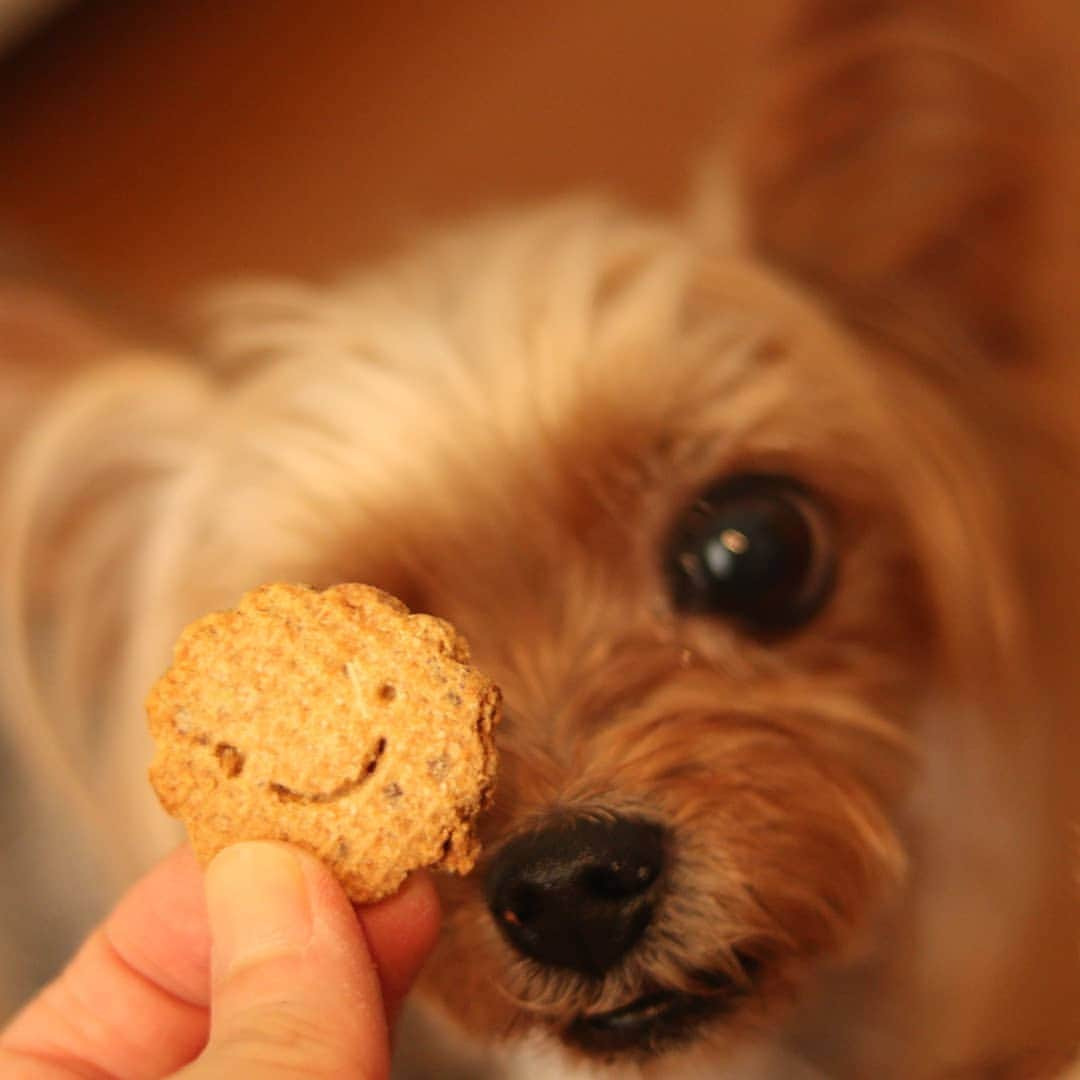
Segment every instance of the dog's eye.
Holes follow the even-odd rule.
[[[665,569],[674,605],[683,612],[733,617],[760,633],[794,630],[814,615],[828,598],[834,579],[834,555],[828,518],[812,493],[792,479],[770,475],[748,474],[732,478],[706,490],[677,520],[668,540]]]

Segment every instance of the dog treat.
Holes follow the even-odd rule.
[[[480,852],[473,824],[491,798],[496,761],[493,730],[499,719],[500,691],[469,664],[468,646],[449,624],[432,616],[410,613],[400,601],[370,586],[346,584],[319,591],[300,585],[270,584],[246,594],[236,610],[207,615],[186,628],[175,647],[173,665],[149,693],[147,711],[156,750],[149,777],[165,810],[185,823],[196,855],[204,862],[230,843],[242,840],[284,840],[311,850],[331,868],[354,902],[368,903],[395,892],[409,871],[426,866],[467,874]]]

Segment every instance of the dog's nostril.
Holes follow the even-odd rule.
[[[664,867],[665,833],[659,825],[638,819],[617,818],[603,821],[580,819],[564,820],[511,840],[498,852],[487,874],[486,885],[488,904],[502,932],[518,950],[539,962],[599,975],[612,966],[634,945],[651,919],[655,892]]]
[[[526,883],[517,885],[509,891],[505,904],[499,912],[499,917],[511,924],[524,926],[533,922],[541,913],[543,902],[541,891],[535,886]]]

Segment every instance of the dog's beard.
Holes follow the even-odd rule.
[[[503,741],[499,796],[486,830],[488,862],[507,840],[554,819],[645,819],[661,825],[669,843],[669,860],[651,921],[633,950],[603,975],[589,975],[538,963],[520,955],[502,938],[484,902],[481,874],[467,882],[445,882],[448,935],[426,974],[426,984],[469,1028],[514,1037],[536,1028],[548,1032],[578,1055],[639,1060],[702,1040],[724,1047],[766,1029],[823,959],[851,958],[860,932],[904,876],[904,856],[887,812],[912,763],[907,737],[873,709],[795,680],[748,688],[681,652],[657,643],[650,654],[635,646],[632,660],[606,664],[593,685],[577,687],[559,718],[546,726],[524,721],[511,696]]]

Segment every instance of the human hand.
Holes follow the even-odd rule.
[[[204,877],[189,848],[180,848],[136,884],[83,946],[66,970],[18,1015],[0,1037],[0,1074],[33,1080],[58,1080],[97,1075],[150,1079],[174,1075],[180,1080],[271,1079],[297,1076],[383,1078],[389,1073],[389,1030],[401,1002],[436,938],[439,918],[434,888],[426,874],[413,875],[397,896],[355,911],[334,878],[313,856],[282,844],[245,843],[226,849],[212,861]]]

